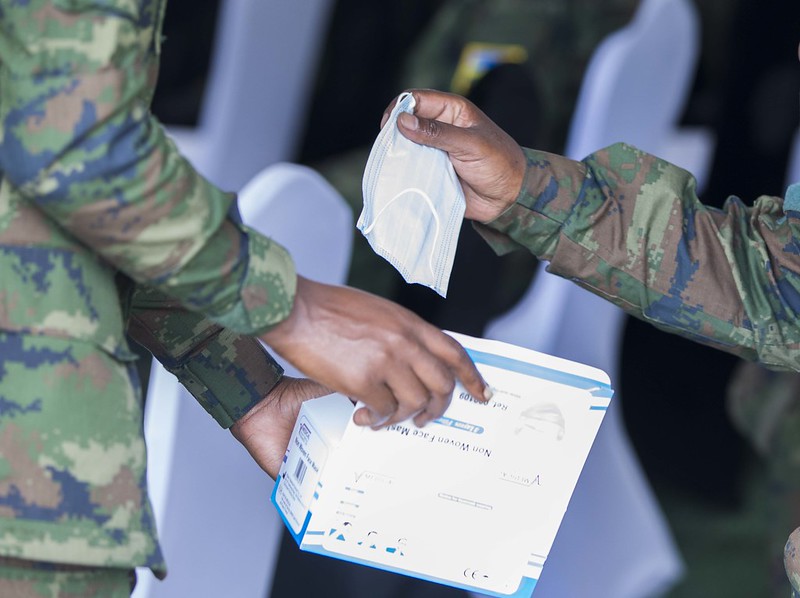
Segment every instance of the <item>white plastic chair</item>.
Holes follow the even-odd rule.
[[[240,598],[263,598],[269,592],[283,525],[269,501],[273,483],[231,435],[220,428],[171,375],[155,361],[147,401],[145,433],[148,444],[149,486],[158,529],[169,570],[167,579],[159,583],[143,569],[133,598],[213,598],[225,596]],[[342,197],[316,172],[300,165],[277,163],[261,172],[240,192],[240,208],[244,222],[289,248],[298,272],[307,277],[332,284],[344,284],[351,252],[353,223],[352,212]],[[288,375],[297,371],[287,367]]]
[[[586,596],[617,598],[638,598],[660,595],[680,578],[684,567],[665,520],[631,448],[620,417],[617,396],[600,429],[535,592],[535,598]],[[689,0],[643,0],[631,23],[602,42],[589,62],[571,126],[567,154],[576,159],[621,140],[657,154],[671,139],[693,75],[698,49],[698,18]],[[617,375],[619,346],[623,314],[617,307],[564,279],[547,273],[543,263],[528,292],[513,309],[488,325],[486,337],[503,340],[599,367],[608,372],[613,382]]]
[[[167,127],[182,152],[203,175],[223,189],[237,191],[263,168],[278,161],[293,159],[327,25],[333,2],[329,0],[304,0],[300,2],[283,2],[271,0],[225,0],[220,6],[211,65],[197,128]]]
[[[319,173],[308,167],[289,163],[278,163],[266,168],[249,182],[241,191],[239,197],[239,207],[244,222],[288,248],[300,273],[307,278],[330,284],[343,284],[348,272],[354,225],[352,211],[342,197]]]
[[[621,140],[665,159],[693,173],[698,181],[698,190],[704,185],[713,147],[713,134],[700,127],[679,127],[678,122],[691,86],[699,49],[699,19],[691,2],[683,0],[673,3],[668,0],[642,0],[632,22],[603,41],[595,51],[588,67],[572,120],[566,154],[575,159],[581,159],[601,148]]]

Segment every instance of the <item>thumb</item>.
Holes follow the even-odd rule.
[[[398,128],[403,135],[414,142],[439,149],[449,153],[462,154],[468,153],[475,143],[475,139],[469,130],[436,120],[424,118],[408,113],[401,113],[397,120]]]
[[[356,410],[353,416],[353,420],[356,425],[363,426],[369,426],[375,429],[377,429],[390,419],[391,415],[382,416],[372,410],[369,407],[365,406]]]

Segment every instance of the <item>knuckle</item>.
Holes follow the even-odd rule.
[[[357,390],[357,394],[363,394],[371,391],[375,385],[372,372],[371,370],[363,370],[353,374],[352,383]]]
[[[391,401],[388,400],[380,402],[376,411],[378,413],[384,417],[390,417],[396,414],[399,409],[399,404],[395,401]]]
[[[443,349],[447,354],[447,359],[455,363],[460,364],[470,360],[462,346],[457,341],[451,337],[443,334]]]
[[[389,343],[382,343],[373,349],[369,357],[370,364],[369,371],[367,375],[370,379],[374,379],[378,376],[378,372],[382,371],[391,365],[393,360],[392,349],[391,351],[392,345]]]
[[[442,400],[436,402],[435,406],[427,408],[426,412],[431,419],[435,419],[439,417],[446,411],[449,404],[449,400]]]
[[[420,120],[420,130],[428,137],[433,138],[437,138],[441,133],[441,128],[438,122],[434,120],[426,119]]]
[[[410,413],[417,413],[425,408],[429,401],[429,397],[415,397],[405,401],[405,405],[407,409]]]
[[[445,377],[436,383],[435,394],[441,397],[450,397],[455,389],[456,385],[455,379],[451,377]]]

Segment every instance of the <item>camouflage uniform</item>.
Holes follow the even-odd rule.
[[[293,264],[285,249],[229,217],[235,197],[210,185],[180,155],[148,110],[157,75],[163,0],[0,0],[0,281],[0,557],[123,569],[147,565],[159,576],[165,573],[146,490],[146,458],[142,427],[142,400],[132,352],[125,340],[125,328],[177,375],[222,427],[229,426],[270,390],[282,373],[254,337],[284,319],[291,309],[296,281]]]
[[[800,231],[800,184],[789,187],[785,200],[764,195],[748,208],[737,197],[730,197],[722,210],[705,206],[697,199],[694,179],[688,172],[625,144],[616,144],[579,162],[539,151],[525,150],[528,164],[524,186],[514,205],[489,225],[475,225],[494,249],[501,253],[523,246],[550,263],[548,271],[571,280],[618,305],[628,313],[664,329],[777,370],[800,372],[800,246],[795,238]],[[773,452],[770,461],[786,477],[780,480],[796,498],[800,460],[800,394],[791,391],[759,396],[743,388],[730,408],[757,445]],[[797,554],[798,532],[786,546],[785,566],[796,591],[800,589],[800,559]],[[795,511],[792,523],[797,525],[800,512]]]
[[[129,598],[135,581],[135,573],[129,570],[110,568],[93,568],[27,561],[0,557],[0,594],[5,598]]]

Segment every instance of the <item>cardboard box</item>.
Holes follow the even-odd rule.
[[[496,395],[488,404],[477,401],[458,386],[446,414],[421,430],[409,421],[377,431],[352,425],[353,404],[343,395],[331,395],[303,404],[271,498],[301,549],[494,596],[530,596],[541,573],[579,475],[613,393],[606,374],[594,368],[502,343],[452,334],[466,348]]]

